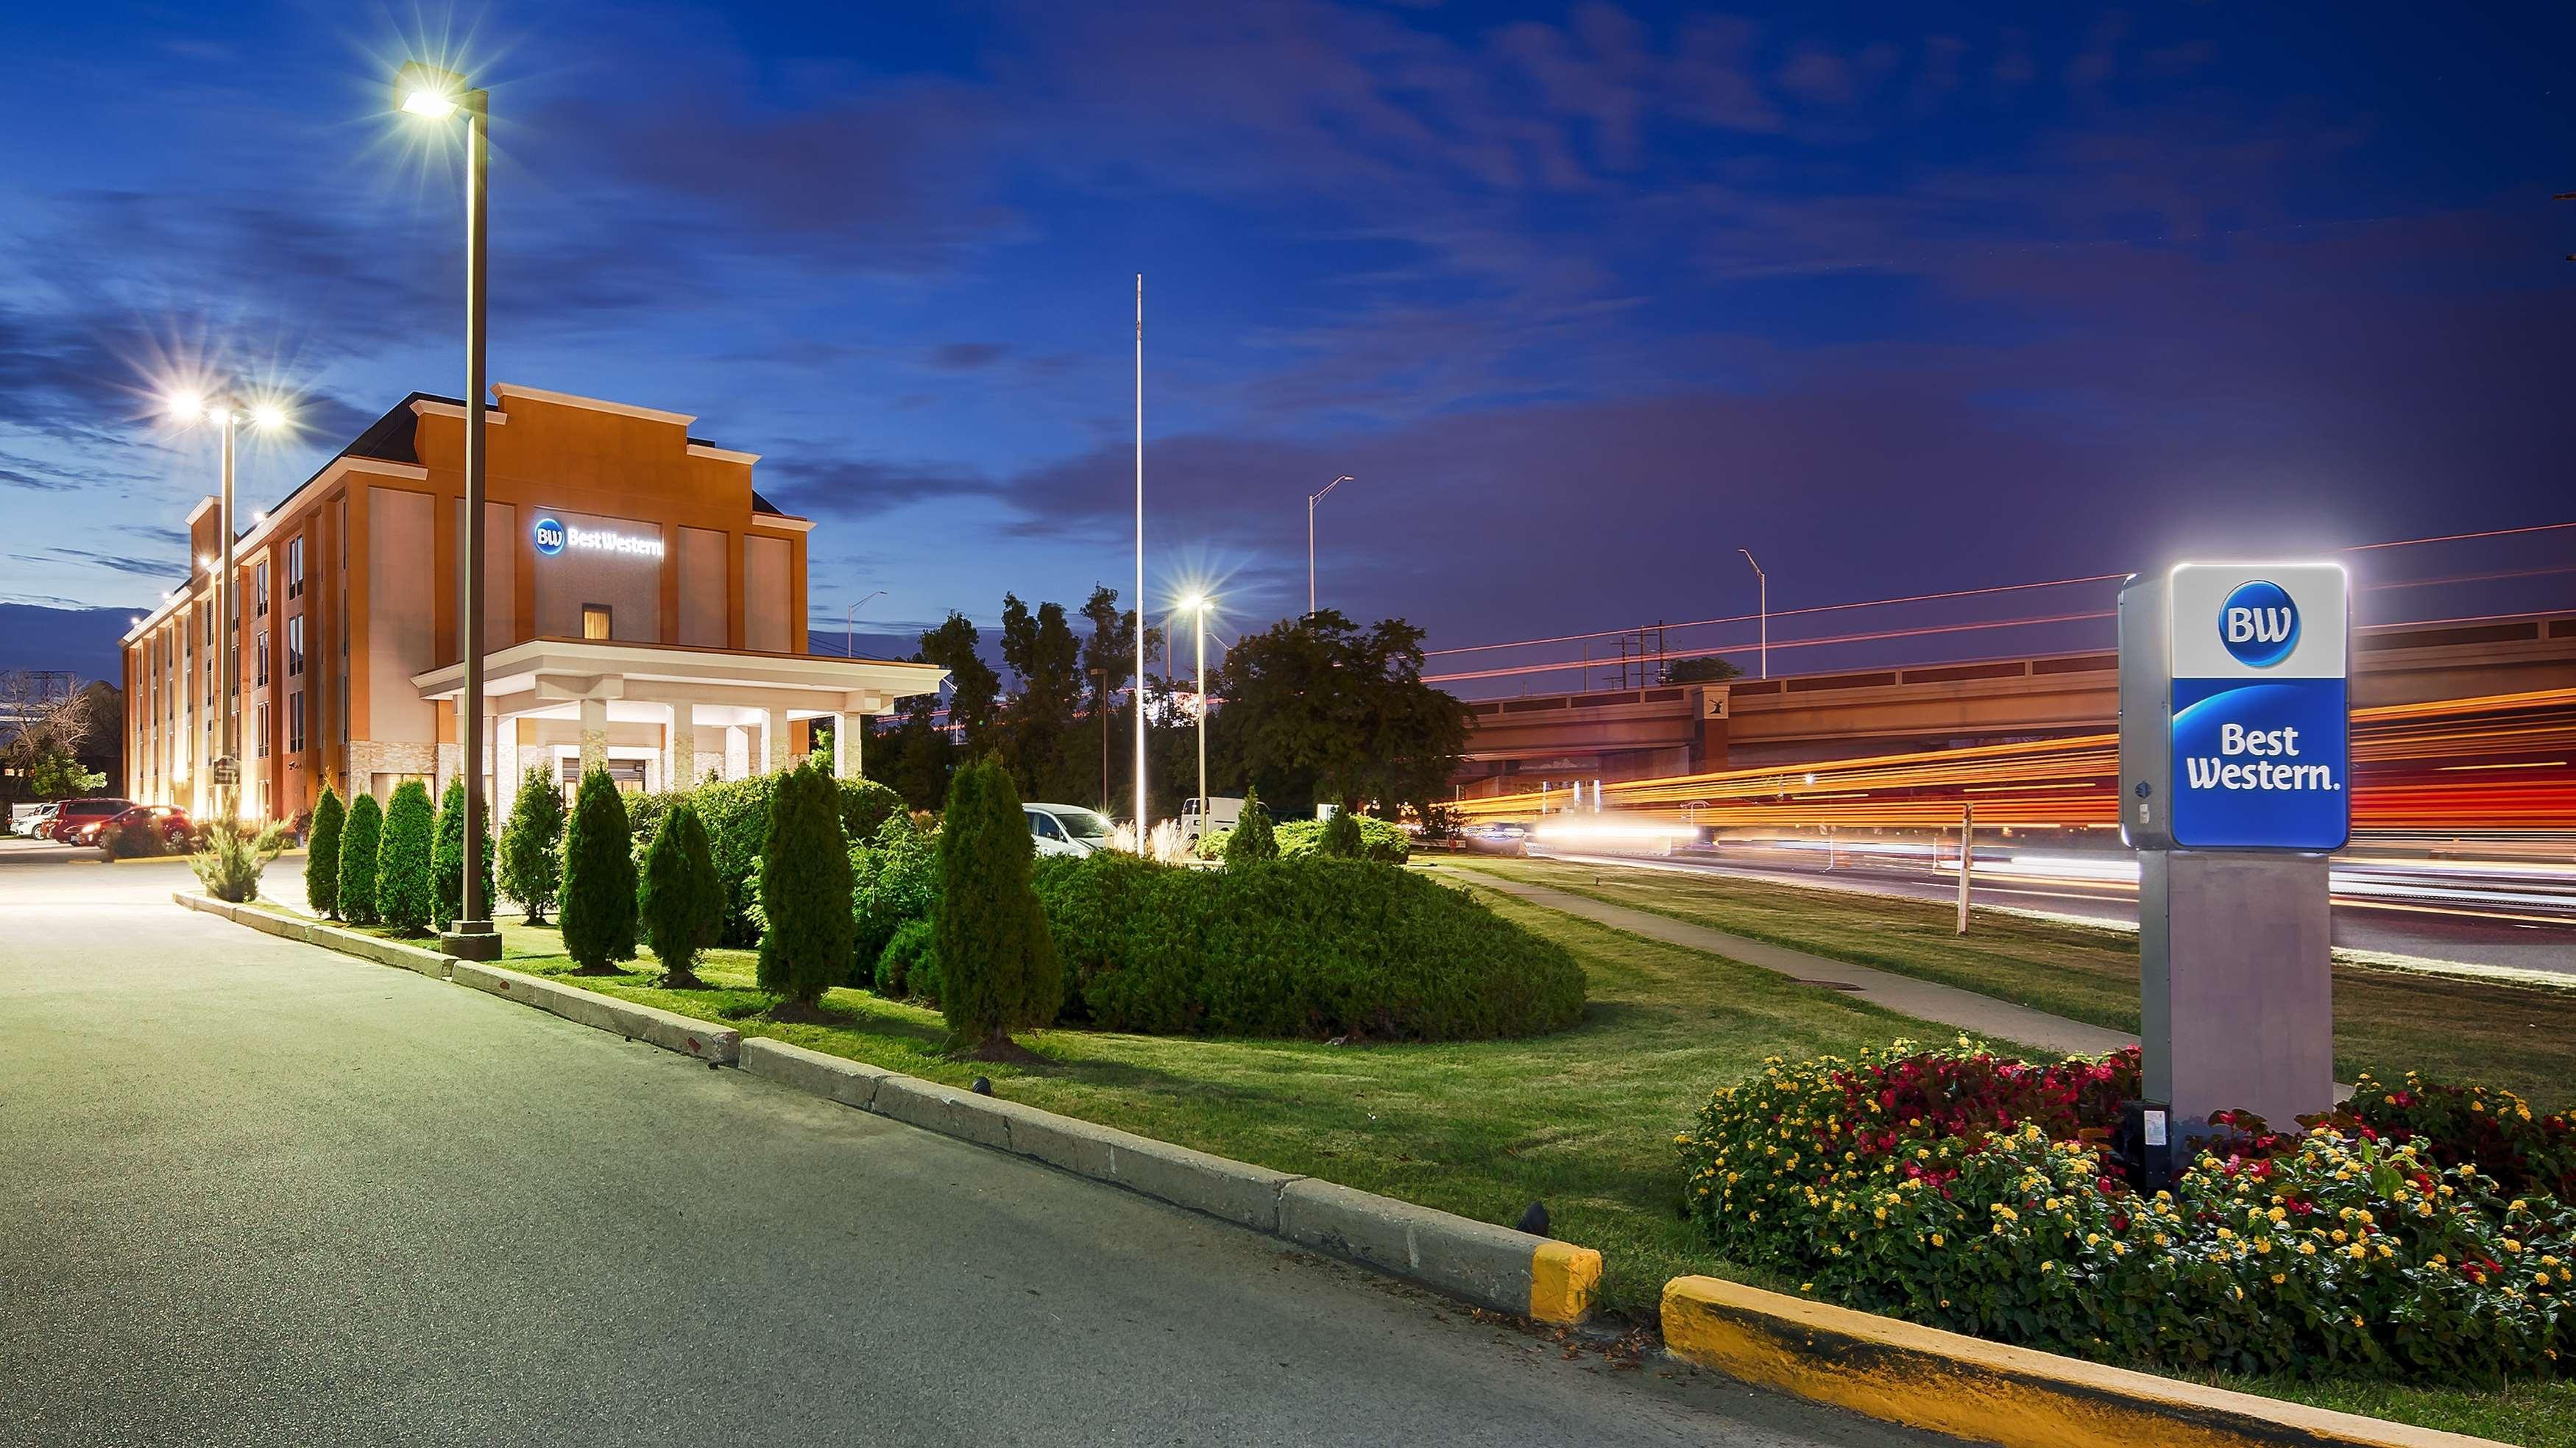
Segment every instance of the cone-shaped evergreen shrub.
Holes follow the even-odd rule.
[[[637,881],[628,821],[621,795],[604,768],[586,772],[579,786],[564,845],[563,881],[560,893],[561,928],[566,950],[586,973],[607,973],[636,954]]]
[[[1063,981],[1046,918],[1031,884],[1034,841],[1010,774],[996,761],[988,759],[961,769],[952,784],[939,843],[942,889],[936,920],[936,957],[941,978],[940,1001],[951,1031],[950,1049],[993,1057],[1016,1050],[1008,1035],[1013,1029],[1041,1026],[1055,1019],[1062,1000]]]
[[[695,810],[684,801],[673,805],[660,823],[644,867],[638,906],[644,938],[665,968],[664,986],[671,988],[702,988],[692,968],[700,953],[715,943],[721,933],[727,901],[724,884],[714,864],[706,831]]]
[[[339,853],[347,809],[336,792],[326,784],[315,806],[309,835],[305,882],[309,905],[315,911],[329,918],[339,919],[338,898]]]
[[[342,920],[366,926],[377,923],[376,884],[383,809],[371,792],[359,791],[354,796],[339,840],[336,900]]]
[[[542,925],[554,909],[562,876],[561,847],[566,818],[560,791],[551,768],[531,767],[522,780],[499,849],[499,882],[508,895],[523,907],[528,924]]]
[[[757,978],[759,986],[804,1009],[812,1007],[826,990],[849,977],[854,935],[851,870],[836,781],[810,762],[780,779],[771,803],[768,834],[760,859],[759,900],[766,924],[760,939]]]
[[[377,859],[376,909],[384,925],[409,934],[424,931],[433,921],[436,905],[432,861],[435,820],[425,784],[413,779],[397,787],[387,808]]]
[[[1326,824],[1316,852],[1327,856],[1341,858],[1362,858],[1367,851],[1358,816],[1350,809],[1337,810]]]
[[[1263,807],[1254,788],[1247,788],[1240,820],[1225,840],[1222,857],[1229,866],[1240,862],[1275,859],[1279,857],[1279,847],[1267,810]]]
[[[442,932],[452,928],[463,912],[464,789],[462,778],[451,782],[440,803],[436,824],[433,864],[436,899],[433,924]],[[495,904],[493,850],[488,829],[479,859],[481,882],[480,902],[488,920]]]

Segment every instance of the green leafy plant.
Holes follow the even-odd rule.
[[[905,921],[887,941],[874,966],[874,988],[878,994],[895,999],[919,999],[938,1006],[942,993],[937,957],[937,926],[931,919],[919,918]]]
[[[1026,1053],[1009,1038],[1012,1030],[1051,1023],[1063,1002],[1062,974],[1044,911],[1030,883],[1034,845],[1020,800],[1007,771],[990,758],[962,768],[952,782],[939,842],[941,897],[936,920],[936,953],[942,982],[941,1005],[950,1028],[950,1050],[984,1059],[1013,1059]]]
[[[694,809],[684,802],[668,812],[656,834],[643,871],[638,909],[645,941],[665,966],[664,987],[675,989],[703,989],[693,967],[700,954],[720,937],[725,907],[724,886],[715,869],[706,832]]]
[[[543,925],[554,909],[562,878],[562,843],[566,817],[560,790],[549,768],[532,766],[522,778],[500,846],[500,885],[523,909],[528,924]]]
[[[561,930],[567,952],[576,962],[580,974],[607,974],[635,955],[637,946],[637,877],[624,801],[606,770],[593,768],[581,779],[564,844],[563,880],[560,892]]]
[[[191,857],[191,869],[211,896],[232,903],[246,903],[257,899],[260,877],[266,863],[284,850],[286,835],[283,827],[273,824],[251,835],[236,828],[216,826],[206,832],[203,848]]]
[[[1225,835],[1220,845],[1221,857],[1229,866],[1257,861],[1274,860],[1280,856],[1280,847],[1267,811],[1260,802],[1257,789],[1247,789],[1239,823]]]
[[[1324,825],[1315,852],[1328,857],[1351,859],[1362,858],[1366,853],[1366,846],[1357,815],[1349,810],[1337,811]]]
[[[436,820],[433,867],[436,894],[433,922],[438,930],[447,931],[462,917],[465,831],[464,822],[465,793],[462,778],[451,782],[442,798]],[[488,829],[479,855],[480,901],[487,920],[495,903],[493,850]]]
[[[388,804],[378,849],[375,900],[377,915],[385,927],[407,934],[423,933],[433,921],[437,905],[433,874],[433,841],[435,821],[426,786],[416,779],[397,786]]]
[[[372,925],[379,921],[376,889],[383,817],[382,807],[371,792],[357,792],[351,802],[340,842],[336,898],[341,918],[353,924]]]
[[[810,1013],[826,989],[846,981],[851,973],[853,931],[851,866],[835,780],[810,763],[780,778],[768,810],[769,833],[761,855],[758,901],[765,920],[756,964],[759,988],[780,996],[790,1013]]]
[[[753,881],[759,877],[774,799],[787,776],[774,774],[705,783],[687,794],[708,832],[713,858],[726,886],[728,905],[723,945],[742,947],[757,944],[761,933],[752,913]],[[886,786],[866,779],[837,779],[821,774],[847,840],[870,839],[887,818],[903,811],[902,799]],[[669,796],[655,796],[657,812],[668,808]]]
[[[305,884],[309,907],[327,918],[340,919],[338,896],[340,847],[347,811],[337,792],[326,783],[313,811],[305,873]]]
[[[936,834],[900,812],[889,817],[866,842],[853,844],[850,853],[852,877],[853,952],[863,984],[895,934],[906,925],[929,920],[938,904],[940,881]]]
[[[1395,823],[1366,816],[1355,816],[1362,844],[1359,857],[1387,864],[1404,864],[1410,859],[1412,836]],[[1272,831],[1279,858],[1294,859],[1317,854],[1329,825],[1312,819],[1274,823]],[[1202,858],[1223,859],[1237,830],[1221,832],[1200,844],[1196,853]]]

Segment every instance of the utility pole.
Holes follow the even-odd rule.
[[[1767,680],[1767,575],[1747,549],[1738,548],[1756,573],[1759,587],[1760,637],[1760,678]]]
[[[1968,934],[1973,866],[1973,803],[1962,803],[1962,835],[1960,847],[1960,864],[1956,914],[1956,934],[1963,935]]]

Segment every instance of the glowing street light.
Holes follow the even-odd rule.
[[[227,767],[216,771],[217,815],[229,825],[238,819],[239,797],[238,716],[239,694],[239,621],[232,616],[235,536],[237,532],[235,494],[237,433],[244,420],[266,431],[286,425],[287,413],[274,403],[245,404],[231,397],[211,399],[193,390],[180,390],[165,399],[171,418],[185,426],[201,421],[221,429],[221,486],[217,520],[220,554],[200,556],[197,564],[211,573],[212,605],[225,637],[223,678],[224,702],[220,726],[220,758]]]
[[[488,94],[454,72],[416,63],[403,66],[396,79],[396,103],[403,112],[430,122],[444,122],[462,111],[468,124],[469,178],[467,197],[467,370],[464,484],[466,574],[465,673],[460,725],[464,783],[462,908],[452,930],[442,937],[442,948],[462,959],[498,960],[502,947],[482,891],[482,858],[486,844],[484,766],[485,639],[486,345],[488,257]]]
[[[1208,715],[1205,646],[1205,625],[1211,600],[1203,594],[1194,594],[1182,600],[1181,608],[1194,616],[1196,659],[1197,764],[1198,771],[1197,814],[1199,837],[1203,842],[1209,827],[1209,803],[1206,762],[1207,720]]]
[[[1312,615],[1316,611],[1315,526],[1315,510],[1318,503],[1342,482],[1356,481],[1352,476],[1342,474],[1321,490],[1308,496],[1307,503],[1309,531],[1309,573],[1310,593],[1308,614]]]

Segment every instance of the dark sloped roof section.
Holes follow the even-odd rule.
[[[787,517],[776,505],[755,489],[751,495],[753,511],[757,513]]]

